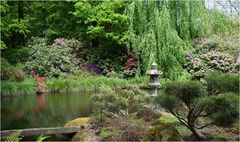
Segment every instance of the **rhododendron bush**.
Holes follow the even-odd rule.
[[[186,55],[186,59],[187,61],[185,65],[187,70],[191,75],[192,73],[193,78],[198,79],[202,78],[209,72],[215,70],[221,71],[227,73],[236,73],[237,71],[237,67],[238,65],[236,57],[234,57],[227,53],[220,52],[213,48],[207,48],[201,47],[203,48],[196,48],[196,50],[192,52],[188,52]]]
[[[68,74],[74,73],[85,61],[86,60],[85,56],[85,52],[78,52],[82,46],[81,42],[77,40],[71,39],[69,40],[61,38],[55,39],[53,44],[52,45],[48,45],[45,39],[40,38],[36,38],[30,42],[29,47],[32,51],[32,55],[29,60],[25,65],[25,69],[29,74],[33,69],[42,76],[53,77],[60,77],[65,76]]]

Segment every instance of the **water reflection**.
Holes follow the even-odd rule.
[[[37,115],[35,114],[38,113],[38,112],[43,110],[47,108],[47,104],[45,98],[45,94],[38,94],[40,95],[36,94],[35,93],[36,103],[36,104],[34,108],[33,109],[33,114],[32,112],[33,116]]]
[[[21,96],[1,97],[1,130],[12,129],[30,128],[41,127],[53,127],[62,126],[68,121],[73,119],[77,117],[84,117],[89,116],[91,110],[90,103],[90,99],[91,93],[76,93],[72,94],[49,94],[35,95]]]

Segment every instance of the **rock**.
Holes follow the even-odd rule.
[[[139,118],[141,118],[145,120],[146,122],[150,121],[155,120],[161,117],[161,114],[158,112],[149,107],[145,107],[139,111],[136,116]]]
[[[91,129],[91,126],[89,125],[88,124],[86,128],[81,130],[81,131],[77,133],[73,136],[72,141],[101,141],[101,139],[98,135],[97,137],[95,130]]]
[[[161,116],[157,121],[156,120],[154,125],[163,124],[167,125],[166,124],[176,125],[181,124],[177,118],[170,113],[165,112],[161,112]]]
[[[155,126],[149,129],[145,135],[143,140],[146,141],[182,141],[181,135],[180,135],[178,131],[174,126],[170,125],[159,125]]]
[[[83,127],[88,124],[90,123],[90,118],[88,117],[80,117],[82,118],[77,118],[66,123],[64,126],[65,127],[79,126]]]

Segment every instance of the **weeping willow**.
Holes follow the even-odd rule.
[[[130,20],[129,33],[129,50],[133,50],[137,54],[139,58],[139,65],[137,71],[137,75],[143,74],[150,69],[152,62],[157,62],[159,70],[163,71],[163,76],[166,78],[175,79],[180,76],[183,71],[182,66],[184,62],[184,51],[191,48],[191,39],[195,38],[202,35],[206,34],[204,22],[204,6],[202,1],[196,1],[178,0],[170,1],[166,0],[158,1],[143,1],[133,1],[129,7],[128,14]]]

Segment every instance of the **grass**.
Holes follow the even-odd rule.
[[[214,133],[215,134],[211,134],[210,137],[211,139],[216,140],[233,140],[232,137],[228,136],[223,136],[222,134]]]
[[[101,129],[101,130],[99,134],[100,137],[104,139],[109,137],[109,136],[113,135],[112,131],[111,131],[107,129]]]
[[[1,84],[1,93],[2,95],[9,94],[14,94],[18,95],[23,94],[33,94],[35,92],[34,89],[34,81],[30,79],[26,80],[22,82],[8,81],[2,81]]]
[[[103,76],[85,75],[80,75],[76,76],[69,76],[65,78],[61,78],[55,79],[57,78],[48,79],[46,85],[46,90],[49,92],[69,92],[90,91],[96,91],[102,85],[111,86],[109,87],[116,88],[120,88],[127,87],[130,85],[137,85],[141,86],[145,85],[146,86],[148,81],[148,77],[146,76],[142,77],[138,77],[128,80],[117,78],[112,78]],[[2,81],[1,84],[1,94],[4,95],[23,95],[34,94],[36,90],[35,86],[36,84],[34,79],[29,78],[21,82],[11,81]]]

